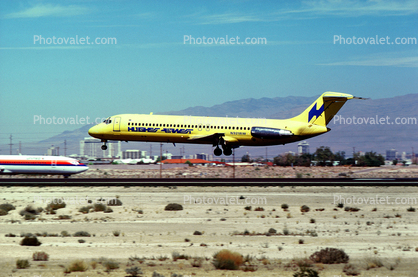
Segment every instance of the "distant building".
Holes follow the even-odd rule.
[[[397,159],[397,151],[394,149],[390,149],[392,150],[386,150],[386,160],[390,160],[391,161]]]
[[[101,147],[103,144],[100,139],[90,138],[92,137],[86,137],[84,140],[80,141],[80,155],[83,156],[87,156],[93,158],[103,158],[122,157],[121,145],[121,141],[115,142],[108,142],[107,145],[108,146],[107,150],[102,151]],[[117,147],[115,147],[115,144],[117,144]]]
[[[47,152],[47,156],[59,156],[59,147],[54,147],[53,145],[49,148],[48,148]]]
[[[196,159],[207,160],[208,156],[207,158],[207,154],[203,153],[199,153],[201,154],[196,154]]]
[[[309,154],[309,144],[305,141],[303,141],[298,144],[298,153],[299,155],[304,154]]]
[[[139,150],[126,150],[122,152],[122,159],[140,159],[141,157],[141,151]]]

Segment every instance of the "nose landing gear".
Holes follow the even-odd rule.
[[[101,149],[104,150],[102,151],[107,150],[107,144],[106,146],[107,140],[102,140],[103,144],[101,147]]]

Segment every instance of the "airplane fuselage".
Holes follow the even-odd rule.
[[[18,155],[0,155],[0,174],[38,174],[59,175],[63,175],[66,177],[70,175],[80,173],[85,171],[89,168],[77,160],[76,159],[58,156],[40,156]]]
[[[188,143],[211,144],[216,147],[213,153],[217,156],[222,154],[221,146],[225,155],[231,155],[231,149],[241,146],[260,146],[285,144],[307,139],[330,131],[326,126],[332,118],[344,104],[347,100],[355,98],[352,95],[332,92],[327,92],[322,95],[302,113],[295,117],[288,119],[240,118],[230,117],[214,117],[134,114],[122,114],[111,116],[101,123],[89,129],[89,134],[93,137],[100,139],[104,142],[103,151],[107,148],[106,144],[107,140],[160,142],[173,143]]]

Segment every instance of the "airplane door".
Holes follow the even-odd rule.
[[[113,131],[116,132],[120,132],[120,117],[115,117],[113,120]]]

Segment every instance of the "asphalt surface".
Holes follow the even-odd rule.
[[[76,178],[72,179],[56,178],[0,178],[0,186],[53,186],[57,185],[64,186],[146,186],[150,187],[157,186],[249,186],[339,186],[418,186],[418,178],[396,178],[390,179],[368,178],[284,178],[239,178],[231,179],[227,178],[219,179],[212,179],[198,178],[194,179],[176,178],[166,178],[161,179],[157,178]]]

